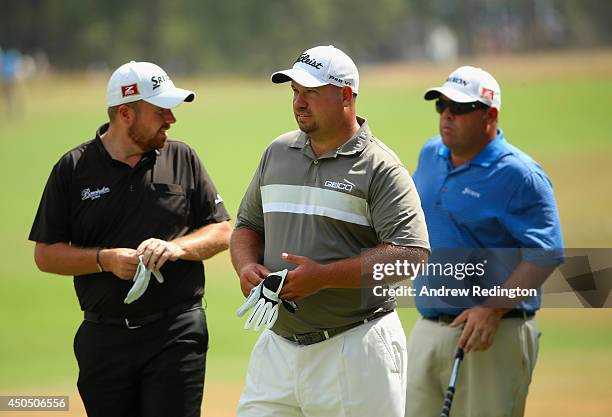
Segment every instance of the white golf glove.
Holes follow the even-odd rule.
[[[151,272],[160,284],[164,282],[163,276],[159,270],[155,270],[151,271],[146,268],[143,262],[143,255],[139,255],[139,264],[133,279],[134,282],[124,301],[125,304],[129,304],[140,298],[147,289],[150,279]]]
[[[254,331],[258,331],[264,323],[269,330],[274,324],[278,316],[278,304],[282,301],[285,306],[290,312],[294,313],[297,306],[292,302],[285,301],[278,299],[288,271],[289,270],[285,269],[281,271],[271,273],[258,285],[252,289],[244,304],[237,310],[238,317],[242,317],[250,308],[255,307],[245,323],[244,329],[248,329],[252,326]]]

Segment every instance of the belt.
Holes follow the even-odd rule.
[[[343,326],[322,331],[302,334],[296,334],[289,336],[282,336],[288,340],[294,342],[300,345],[310,345],[321,342],[341,333],[386,315],[394,311],[395,310],[382,310],[375,313],[363,320]]]
[[[523,318],[525,321],[535,316],[535,312],[515,309],[509,311],[502,316],[502,319],[511,318]],[[441,315],[426,317],[422,317],[425,319],[436,322],[440,322],[448,324],[452,323],[458,315],[440,314]]]
[[[195,310],[201,308],[202,304],[200,300],[196,301],[192,300],[190,301],[181,303],[165,310],[148,315],[139,317],[127,318],[116,318],[105,316],[97,312],[85,311],[84,314],[84,319],[88,321],[122,327],[129,329],[136,329],[159,320],[166,317],[176,316],[184,312]]]

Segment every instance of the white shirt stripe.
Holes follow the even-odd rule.
[[[299,214],[316,215],[323,216],[335,219],[365,226],[371,226],[367,218],[363,216],[331,208],[314,205],[288,203],[284,202],[271,202],[269,203],[263,203],[263,213],[269,213],[278,212]]]

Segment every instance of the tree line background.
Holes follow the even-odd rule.
[[[25,54],[44,58],[54,70],[67,71],[114,67],[131,59],[154,61],[171,72],[190,73],[198,72],[255,73],[269,71],[288,64],[287,59],[298,55],[301,50],[314,45],[332,43],[345,50],[360,63],[418,59],[438,59],[432,48],[448,50],[440,56],[467,55],[491,52],[518,52],[568,48],[576,49],[609,46],[612,42],[612,1],[605,0],[256,0],[0,0],[0,48],[7,50],[13,48]]]

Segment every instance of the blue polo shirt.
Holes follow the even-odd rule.
[[[418,165],[413,178],[420,196],[428,228],[432,253],[429,263],[468,262],[476,263],[483,260],[483,253],[487,252],[485,274],[479,278],[462,279],[419,276],[415,281],[416,305],[422,315],[427,317],[442,314],[457,314],[466,309],[482,303],[485,298],[473,297],[443,297],[419,296],[422,287],[435,288],[465,288],[474,284],[487,289],[502,284],[522,260],[538,264],[557,265],[563,261],[562,238],[559,217],[551,183],[541,167],[530,157],[506,141],[500,128],[497,137],[491,142],[470,162],[456,168],[452,167],[449,149],[444,145],[440,136],[433,137],[424,146],[419,156]],[[519,307],[528,311],[534,311],[540,308],[541,295],[538,289],[538,295],[522,301]],[[471,248],[483,248],[487,251],[475,251]]]

